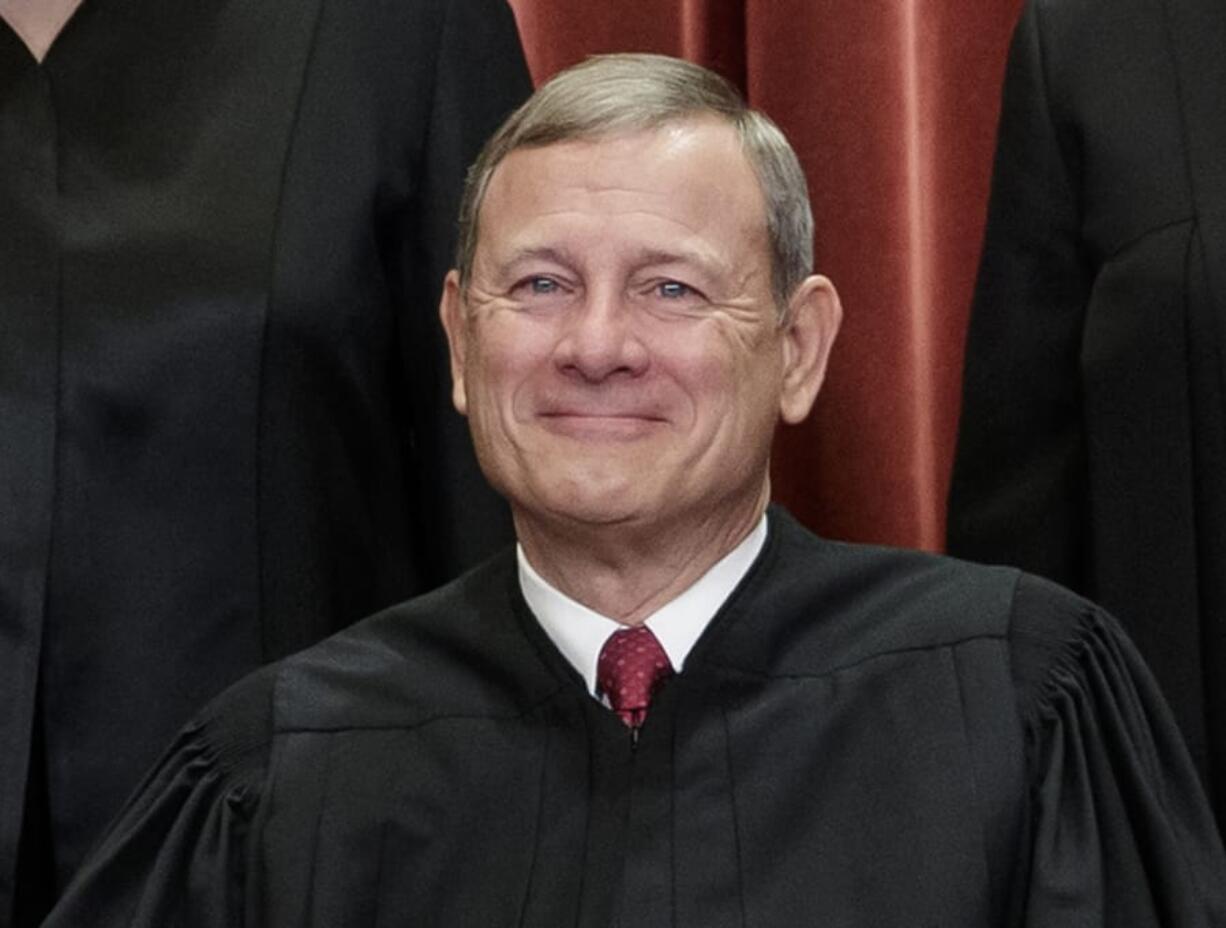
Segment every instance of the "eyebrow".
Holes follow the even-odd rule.
[[[672,264],[696,265],[701,271],[711,274],[726,274],[729,269],[726,263],[717,257],[701,250],[683,248],[675,250],[643,249],[636,256],[634,264],[638,267]]]
[[[724,261],[701,250],[684,248],[674,249],[643,248],[636,252],[631,263],[637,268],[674,264],[692,265],[709,274],[726,274],[729,269]],[[569,250],[550,246],[527,246],[515,249],[499,266],[505,272],[526,261],[547,261],[569,268],[574,268],[580,263]]]
[[[519,248],[512,252],[506,260],[499,262],[499,266],[504,270],[512,268],[526,261],[542,260],[572,268],[576,263],[567,251],[549,246],[532,246]]]

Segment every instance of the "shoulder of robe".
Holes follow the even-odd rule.
[[[358,728],[409,728],[443,717],[519,717],[557,690],[561,682],[544,666],[522,628],[514,552],[508,550],[437,590],[382,611],[281,663],[274,702],[276,731],[348,730]]]
[[[1145,666],[1130,641],[1112,616],[1088,600],[1046,579],[1023,573],[1019,578],[1011,614],[1009,633],[1012,672],[1023,717],[1031,718],[1037,710],[1070,685],[1078,685],[1090,664],[1105,665],[1122,676],[1130,676]]]
[[[206,767],[219,773],[234,784],[259,782],[267,765],[273,730],[273,700],[279,665],[272,664],[255,671],[231,686],[208,703],[180,732],[160,765],[151,772],[155,778],[174,765],[175,758],[185,761],[195,757],[204,760]]]
[[[771,509],[771,535],[761,556],[716,621],[722,626],[719,644],[711,650],[713,661],[767,674],[820,674],[889,653],[950,646],[975,638],[1005,638],[1018,572],[1013,568],[983,566],[918,551],[830,541],[810,533],[779,507]]]

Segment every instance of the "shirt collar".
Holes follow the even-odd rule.
[[[676,671],[680,672],[692,648],[713,617],[748,571],[764,545],[767,535],[767,520],[765,512],[755,527],[741,542],[687,589],[647,618],[645,622],[660,642]],[[583,677],[590,693],[596,694],[596,666],[600,651],[609,636],[623,625],[590,609],[558,590],[538,574],[529,562],[521,546],[517,545],[518,575],[523,596],[537,620],[558,649]]]

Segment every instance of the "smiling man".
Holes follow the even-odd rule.
[[[452,345],[456,405],[468,416],[485,475],[514,505],[518,538],[529,563],[583,604],[622,623],[638,624],[694,584],[759,523],[769,497],[767,469],[772,434],[779,419],[798,423],[810,410],[839,321],[839,302],[830,281],[791,267],[776,293],[763,189],[732,123],[713,114],[699,113],[660,126],[513,150],[493,170],[482,199],[479,244],[447,282],[442,314]],[[757,128],[763,148],[774,140],[764,122]]]
[[[1181,742],[1147,672],[1110,617],[1068,592],[1016,571],[820,540],[769,503],[768,457],[776,424],[802,421],[815,399],[841,315],[834,287],[811,269],[812,222],[801,168],[780,132],[709,71],[656,56],[608,56],[573,68],[546,85],[490,140],[468,180],[457,269],[449,274],[440,311],[450,339],[455,404],[468,418],[485,474],[511,504],[520,545],[446,588],[387,611],[234,687],[186,730],[110,832],[50,925],[155,926],[771,926],[1129,928],[1226,924],[1226,881],[1221,848]]]

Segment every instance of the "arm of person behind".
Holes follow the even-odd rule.
[[[1086,537],[1086,459],[1079,377],[1081,335],[1092,275],[1080,248],[1077,171],[1073,141],[1059,136],[1045,74],[1039,7],[1031,2],[1016,29],[1007,68],[987,230],[966,345],[962,411],[948,513],[948,550],[955,555],[978,561],[1015,564],[1083,592]]]
[[[438,307],[443,278],[454,263],[459,205],[466,171],[488,137],[511,111],[526,99],[532,88],[512,13],[505,0],[447,0],[440,35],[428,130],[415,157],[412,197],[389,220],[384,248],[390,263],[389,274],[399,318],[402,358],[413,411],[410,458],[414,463],[408,495],[418,519],[415,536],[426,543],[419,556],[427,571],[427,587],[448,580],[510,542],[512,535],[508,506],[488,485],[478,469],[466,424],[452,406],[450,374]]]

